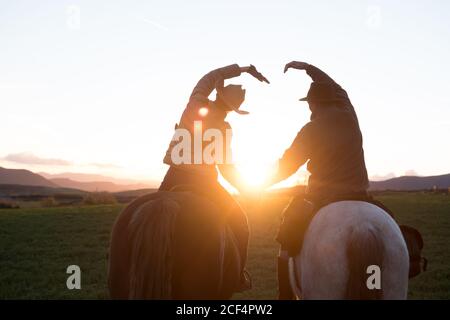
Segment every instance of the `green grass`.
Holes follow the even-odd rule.
[[[106,279],[109,238],[113,222],[123,206],[119,205],[105,205],[103,206],[50,208],[27,208],[12,210],[0,210],[0,299],[103,299],[108,298]],[[410,281],[409,298],[416,299],[450,299],[450,293],[450,226],[450,197],[443,195],[412,193],[383,194],[379,198],[395,212],[399,221],[418,228],[424,236],[425,246],[424,254],[429,260],[429,270]],[[277,229],[282,208],[287,204],[288,197],[265,197],[260,201],[243,201],[242,204],[248,213],[251,232],[248,266],[253,278],[253,289],[245,293],[235,295],[236,299],[272,299],[276,297],[276,256],[278,248],[273,239]],[[82,290],[67,290],[66,285],[66,267],[73,264],[80,265],[82,272]]]
[[[114,219],[120,210],[120,206],[104,206],[87,207],[45,208],[10,210],[0,210],[0,299],[10,298],[45,299],[85,298],[92,299],[108,297],[106,282],[107,255],[110,233]],[[82,290],[68,290],[66,286],[66,267],[73,264],[79,265],[82,270]]]

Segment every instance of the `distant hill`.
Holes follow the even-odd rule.
[[[430,176],[425,177],[415,176],[403,176],[381,181],[370,181],[370,191],[383,191],[387,190],[400,191],[407,191],[430,190],[435,186],[439,189],[445,189],[450,188],[450,174],[444,174],[446,175]],[[276,189],[267,192],[270,194],[277,194],[292,195],[302,193],[305,191],[305,187],[301,185],[292,187]]]
[[[119,196],[130,197],[143,193],[151,192],[155,186],[146,183],[142,183],[132,180],[122,180],[100,175],[96,175],[79,173],[66,173],[53,175],[44,173],[38,174],[22,169],[7,169],[0,166],[0,185],[4,185],[39,186],[48,188],[73,190],[76,189],[87,192],[100,191],[104,191],[116,193],[130,190],[131,194],[122,194]],[[382,181],[371,181],[369,190],[373,191],[392,190],[406,191],[423,190],[431,189],[435,186],[439,189],[446,189],[450,187],[450,174],[424,177],[414,176],[406,176],[398,177]],[[288,194],[295,194],[304,191],[304,186],[297,186],[288,188],[269,191],[269,193]],[[92,178],[99,178],[103,180],[88,180]],[[55,192],[55,190],[47,190],[50,192]]]
[[[76,195],[82,196],[86,194],[86,192],[80,190],[64,188],[59,188],[39,186],[16,185],[14,184],[0,184],[0,197],[27,196],[37,195],[40,196],[53,196],[57,194]]]
[[[390,179],[383,181],[370,181],[370,190],[376,191],[379,190],[400,190],[405,191],[422,190],[431,189],[435,186],[439,189],[446,189],[450,187],[450,174],[434,176],[421,177],[417,176],[406,176],[398,177]]]
[[[131,179],[122,179],[98,174],[80,173],[68,172],[53,174],[42,172],[37,173],[49,180],[54,179],[59,179],[61,178],[68,179],[79,182],[111,182],[118,185],[137,185],[144,186],[144,188],[150,188],[159,184],[157,181],[139,181]]]
[[[76,189],[64,188],[58,188],[38,186],[13,185],[9,184],[0,184],[0,200],[2,199],[28,201],[38,201],[51,196],[55,198],[60,203],[80,203],[89,192]],[[132,190],[113,193],[114,195],[119,202],[120,203],[128,203],[140,196],[151,193],[156,192],[158,189],[141,189],[137,190]]]
[[[8,169],[0,167],[0,184],[9,184],[20,185],[33,186],[54,187],[52,188],[58,187],[56,184],[50,181],[39,175],[27,170],[21,169]]]
[[[128,184],[124,185],[118,184],[112,182],[104,181],[99,181],[81,182],[66,178],[56,178],[49,180],[52,182],[61,187],[78,189],[90,192],[99,191],[115,192],[131,190],[144,189],[148,188],[149,186],[145,184]]]
[[[90,192],[99,191],[116,192],[152,188],[149,184],[137,182],[133,180],[117,179],[100,175],[96,175],[79,173],[69,173],[53,175],[44,173],[38,174],[32,172],[28,170],[20,169],[8,169],[0,167],[0,184],[14,185],[37,186],[56,188],[62,188],[77,189]]]
[[[38,174],[48,179],[59,179],[61,178],[68,179],[81,182],[104,181],[112,182],[116,182],[115,179],[105,176],[97,174],[75,173],[69,172],[53,174],[48,173],[44,172],[38,172]]]

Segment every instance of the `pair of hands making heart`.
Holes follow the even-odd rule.
[[[266,188],[271,184],[267,180],[263,184],[255,188],[254,186],[252,187],[248,186],[246,183],[242,182],[240,188],[238,188],[239,192],[244,195],[253,197]],[[258,80],[262,82],[267,82],[265,83],[270,84],[269,80],[261,73],[258,71],[254,65],[251,65],[247,67],[241,67],[241,72],[245,72],[251,75]],[[284,70],[285,74],[289,69],[306,70],[310,66],[308,63],[297,61],[291,61],[285,65]],[[269,178],[266,179],[269,180]]]
[[[266,77],[261,73],[258,71],[254,65],[251,65],[247,67],[241,67],[241,72],[244,72],[248,73],[257,79],[262,82],[270,83]],[[284,73],[286,73],[290,68],[300,70],[305,70],[308,68],[309,64],[304,62],[294,61],[290,61],[292,62],[287,63],[284,68]]]

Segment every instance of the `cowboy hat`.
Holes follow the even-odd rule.
[[[223,82],[216,86],[217,96],[225,103],[226,107],[233,111],[237,112],[239,114],[249,114],[249,111],[240,110],[239,108],[245,99],[246,90],[242,88],[242,85],[237,85],[231,84],[224,87]]]
[[[310,86],[310,88],[306,97],[299,99],[301,101],[316,102],[337,101],[338,99],[337,100],[335,89],[333,85],[328,83],[320,82],[312,82]]]

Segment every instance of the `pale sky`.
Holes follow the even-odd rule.
[[[293,71],[283,74],[283,65],[292,60],[306,61],[323,69],[347,90],[359,116],[369,176],[378,176],[411,174],[432,175],[450,173],[450,1],[244,1],[116,1],[0,1],[0,166],[50,172],[92,172],[135,179],[160,180],[167,169],[162,160],[173,133],[174,124],[178,121],[191,91],[198,80],[210,70],[233,63],[244,65],[253,64],[269,78],[271,85],[261,84],[246,74],[229,82],[243,84],[247,90],[247,98],[242,108],[251,112],[248,116],[231,115],[227,118],[234,130],[234,155],[242,167],[264,171],[264,164],[277,160],[309,118],[308,107],[297,99],[306,94],[311,79],[303,72]]]

